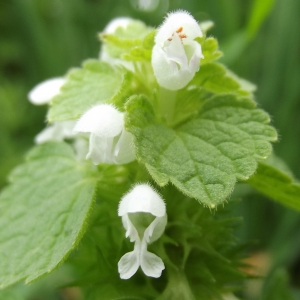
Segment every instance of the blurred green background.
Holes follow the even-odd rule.
[[[33,144],[33,138],[45,125],[46,108],[33,106],[27,101],[27,93],[36,84],[50,77],[63,75],[70,68],[79,66],[84,59],[98,57],[100,44],[96,36],[113,17],[128,16],[144,20],[149,25],[156,26],[160,24],[166,12],[180,8],[190,11],[198,21],[213,20],[216,25],[210,33],[219,39],[221,49],[224,53],[223,62],[240,76],[252,81],[259,88],[256,94],[259,105],[270,113],[274,126],[278,129],[280,140],[274,145],[275,153],[284,159],[296,177],[300,178],[299,158],[300,148],[300,30],[300,0],[160,0],[154,11],[141,11],[137,6],[137,0],[0,0],[0,6],[0,188],[5,185],[7,175],[14,166],[21,162],[24,154]],[[280,300],[291,299],[300,299],[297,289],[300,285],[300,220],[299,215],[280,206],[248,189],[240,188],[246,199],[236,206],[236,213],[244,217],[244,226],[238,233],[242,240],[257,241],[251,248],[254,254],[252,256],[261,265],[266,266],[267,279],[260,299]],[[260,288],[260,280],[247,287],[249,298],[257,299],[256,290]]]

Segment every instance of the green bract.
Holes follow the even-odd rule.
[[[83,164],[77,162],[71,148],[63,143],[57,144],[53,143],[41,146],[30,152],[25,163],[14,170],[10,176],[11,185],[3,190],[0,196],[0,208],[1,212],[0,225],[0,287],[3,288],[23,279],[27,284],[50,272],[66,259],[70,251],[74,249],[79,242],[86,228],[86,220],[91,207],[96,182],[90,170]]]

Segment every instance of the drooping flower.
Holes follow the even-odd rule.
[[[163,261],[159,257],[152,253],[147,251],[147,245],[155,241],[163,234],[167,221],[166,208],[163,200],[158,193],[154,191],[152,187],[147,184],[141,184],[135,186],[132,190],[123,197],[120,202],[118,214],[122,219],[123,225],[126,231],[126,237],[129,237],[131,242],[135,243],[133,251],[125,254],[120,260],[118,264],[118,270],[122,279],[128,279],[134,275],[140,266],[143,271],[147,276],[157,278],[161,276],[161,274],[165,267]]]
[[[41,105],[49,103],[51,99],[59,93],[62,86],[66,81],[66,79],[62,77],[59,77],[50,79],[47,80],[42,82],[37,85],[29,92],[28,97],[31,103],[35,104],[36,105]]]
[[[159,28],[155,37],[155,46],[153,47],[152,58],[152,64],[155,76],[158,82],[161,86],[171,90],[177,90],[182,88],[188,84],[200,67],[200,59],[203,58],[201,46],[195,39],[202,36],[202,32],[200,27],[196,20],[187,12],[183,11],[177,11],[168,15],[164,22]]]
[[[81,118],[78,121],[74,129],[75,132],[79,132],[90,133],[89,144],[89,151],[86,158],[91,158],[94,164],[96,165],[100,163],[117,164],[123,164],[131,162],[135,159],[135,155],[133,147],[133,136],[124,129],[124,113],[119,112],[112,104],[100,104],[93,107],[83,114]]]

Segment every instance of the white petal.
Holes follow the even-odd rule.
[[[172,38],[172,40],[168,42],[168,46],[164,48],[165,54],[167,59],[173,61],[179,65],[178,68],[179,70],[183,68],[187,68],[188,66],[188,61],[187,56],[185,52],[183,44],[181,40],[178,35],[179,34],[175,34]]]
[[[90,109],[82,115],[75,126],[74,131],[81,132],[90,132],[95,134],[101,137],[112,137],[116,136],[120,134],[123,128],[123,113],[119,112],[113,105],[107,104],[102,104],[95,106]]]
[[[178,69],[175,61],[168,59],[162,49],[156,44],[153,49],[152,56],[152,64],[155,76],[159,84],[164,87],[171,90],[177,90],[182,88],[186,86],[194,76],[196,73],[191,70],[186,68],[182,69]],[[198,65],[199,67],[199,62]]]
[[[141,244],[143,245],[141,250],[142,252],[140,260],[141,267],[146,276],[157,278],[160,277],[162,272],[165,268],[163,261],[156,255],[147,251],[145,242]]]
[[[50,102],[51,99],[59,93],[62,86],[66,81],[64,78],[60,77],[56,78],[55,78],[47,80],[41,83],[36,86],[29,92],[28,97],[30,101],[34,104],[39,105],[45,104]]]
[[[201,37],[202,33],[199,25],[195,19],[187,12],[183,11],[176,11],[178,12],[169,13],[164,22],[159,28],[157,34],[155,38],[155,43],[159,44],[160,46],[164,46],[165,41],[172,37],[173,33],[182,27],[183,32],[191,39],[195,39],[197,37]]]
[[[135,160],[135,153],[133,145],[133,135],[124,129],[115,147],[114,152],[114,160],[116,164],[125,164]]]
[[[134,275],[137,271],[139,267],[140,263],[140,259],[141,251],[140,242],[136,242],[134,249],[134,251],[127,253],[123,256],[121,258],[119,262],[118,263],[118,269],[121,279],[128,279]]]
[[[163,233],[165,229],[167,222],[167,215],[162,216],[164,217],[156,217],[153,221],[147,228],[144,233],[144,237],[143,238],[147,243],[151,243],[157,240]]]
[[[139,238],[138,233],[136,229],[130,220],[130,219],[126,213],[123,217],[122,215],[122,221],[123,225],[126,230],[126,234],[125,235],[126,237],[130,237],[130,241],[133,242],[137,241]]]
[[[120,217],[128,213],[142,212],[146,212],[158,217],[163,217],[166,213],[166,209],[165,204],[163,200],[158,193],[154,191],[152,187],[146,184],[141,184],[135,186],[130,192],[123,196],[120,202],[118,214]]]
[[[100,163],[105,163],[112,164],[113,162],[112,152],[113,138],[100,137],[93,133],[91,133],[89,141],[89,151],[86,157],[86,159],[92,158],[91,159],[93,163],[93,164],[97,165]]]

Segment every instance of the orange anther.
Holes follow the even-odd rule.
[[[181,39],[186,38],[187,38],[186,34],[180,34],[179,36]]]
[[[172,41],[172,38],[168,38],[168,41]]]
[[[183,28],[184,27],[179,27],[176,31],[176,33],[178,33],[182,32]]]

